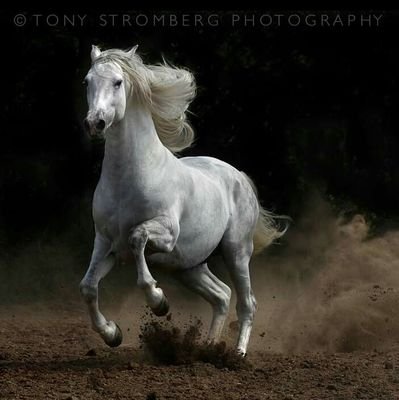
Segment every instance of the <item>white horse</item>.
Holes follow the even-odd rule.
[[[218,342],[229,308],[231,290],[208,269],[207,260],[216,248],[220,249],[233,281],[237,295],[237,316],[240,324],[237,351],[242,354],[246,353],[257,303],[251,288],[249,265],[252,253],[261,250],[285,233],[277,228],[272,214],[260,207],[253,184],[247,176],[226,163],[211,157],[191,157],[177,158],[174,153],[190,146],[194,138],[193,131],[186,119],[186,111],[196,92],[193,75],[186,70],[167,65],[145,65],[136,52],[137,45],[129,51],[114,49],[102,51],[94,45],[91,52],[92,65],[85,79],[89,110],[84,124],[91,135],[105,137],[105,150],[101,175],[93,198],[93,217],[95,225],[94,247],[89,267],[80,285],[81,294],[87,305],[93,328],[109,346],[118,346],[122,340],[121,330],[114,322],[106,319],[98,308],[98,282],[112,269],[117,254],[129,250],[133,256],[137,270],[137,285],[144,291],[147,304],[157,316],[167,315],[169,307],[166,297],[151,273],[149,266],[160,265],[170,269],[180,281],[211,304],[214,311],[208,337],[209,342]]]

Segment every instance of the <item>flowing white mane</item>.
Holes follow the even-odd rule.
[[[149,106],[157,133],[164,146],[173,152],[178,152],[190,146],[194,140],[194,132],[187,119],[186,113],[189,105],[196,95],[196,85],[193,75],[188,71],[166,63],[157,65],[145,65],[140,57],[136,53],[115,49],[104,50],[94,61],[93,65],[108,62],[113,62],[120,66],[131,83],[132,92],[139,100]]]

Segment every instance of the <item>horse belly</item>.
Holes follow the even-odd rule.
[[[174,249],[171,253],[159,253],[151,254],[148,258],[149,263],[165,266],[166,268],[179,269],[184,269],[193,267],[202,263],[211,255],[219,244],[225,232],[228,221],[228,216],[226,212],[224,213],[219,210],[218,215],[203,215],[201,219],[196,221],[190,218],[181,221],[180,229],[180,233]]]
[[[173,270],[186,269],[198,265],[206,260],[213,252],[220,242],[225,231],[226,223],[220,223],[216,225],[209,224],[207,229],[198,229],[188,230],[184,224],[182,225],[179,237],[173,250],[169,253],[153,252],[149,247],[145,252],[145,256],[147,263],[151,266],[159,267],[164,269]],[[123,261],[128,262],[132,261],[132,255],[127,246],[127,240],[123,240],[119,238],[114,242],[114,246]]]

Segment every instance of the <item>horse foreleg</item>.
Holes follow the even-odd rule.
[[[101,279],[111,270],[115,263],[115,256],[110,251],[111,247],[109,243],[96,235],[92,257],[89,267],[85,275],[80,284],[80,292],[87,306],[93,330],[100,334],[106,344],[112,347],[120,346],[122,339],[122,334],[120,328],[112,321],[107,321],[103,314],[99,311],[98,296],[98,285]]]
[[[168,301],[161,288],[156,286],[157,283],[149,270],[144,254],[147,245],[153,252],[171,252],[175,246],[179,232],[179,228],[177,223],[173,223],[168,217],[159,217],[147,221],[131,229],[129,236],[129,246],[134,256],[137,270],[137,285],[144,291],[147,304],[157,316],[162,316],[167,314],[169,309]]]

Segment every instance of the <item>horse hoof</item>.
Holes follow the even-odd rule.
[[[246,359],[247,353],[241,349],[237,349],[236,352],[238,356],[244,359],[245,357]]]
[[[157,316],[159,317],[167,315],[169,311],[169,303],[166,296],[164,295],[161,302],[156,308],[152,308],[152,312]]]
[[[110,347],[118,347],[122,342],[123,337],[122,332],[119,326],[115,323],[115,332],[114,337],[110,340],[104,340],[106,344]]]

